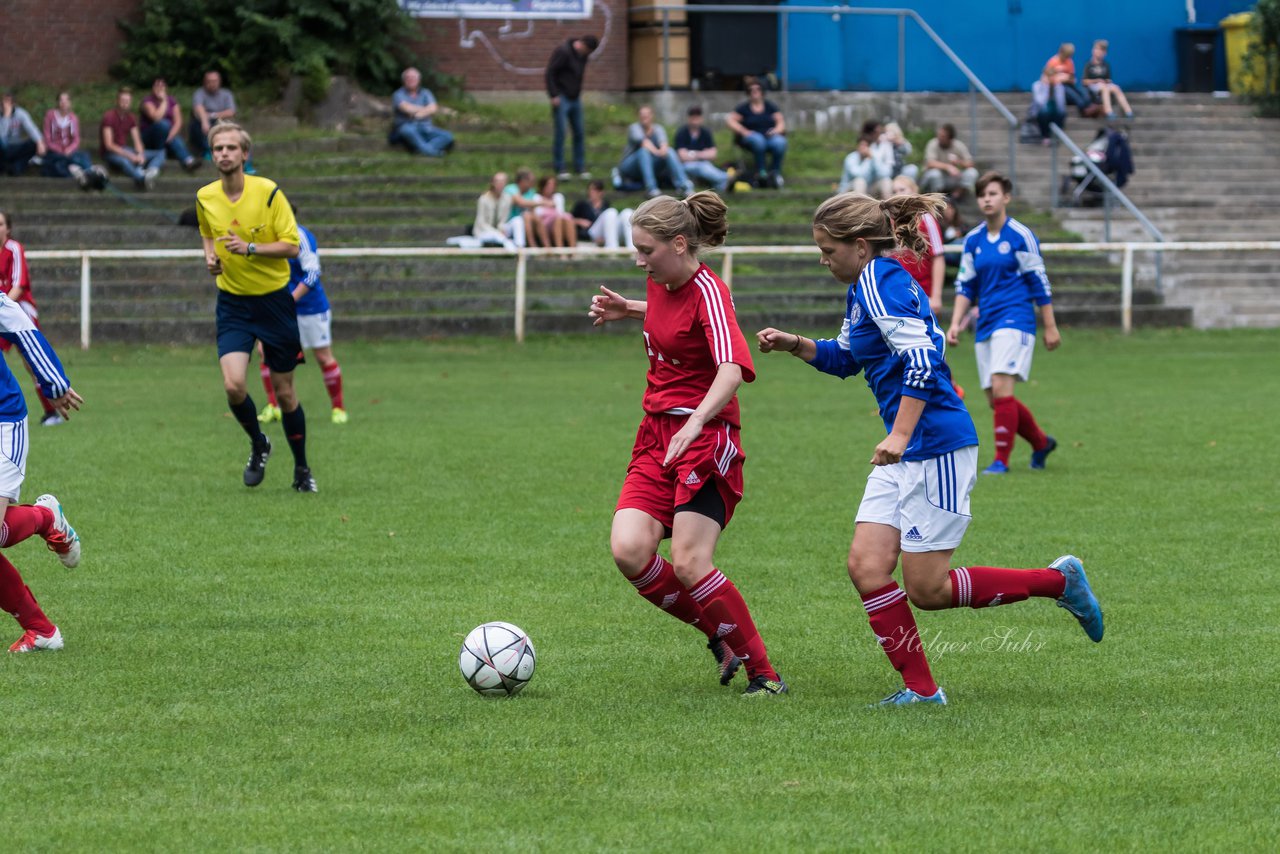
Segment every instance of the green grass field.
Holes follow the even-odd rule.
[[[1117,334],[1066,329],[1061,351],[1037,354],[1033,382],[1021,394],[1062,445],[1044,473],[1031,473],[1021,444],[1009,477],[980,481],[959,563],[1039,567],[1068,550],[1082,557],[1107,615],[1106,641],[1093,646],[1066,612],[1041,599],[998,609],[925,613],[919,618],[950,707],[867,710],[896,685],[843,569],[870,452],[883,432],[861,379],[840,383],[783,356],[760,357],[758,381],[743,391],[748,491],[717,558],[744,593],[792,695],[753,703],[718,685],[700,636],[641,601],[613,568],[607,547],[610,517],[638,419],[645,364],[637,335],[340,345],[352,423],[333,427],[315,365],[299,373],[320,495],[292,494],[288,453],[281,438],[263,486],[252,492],[239,483],[248,444],[225,410],[212,349],[62,349],[86,408],[66,427],[33,430],[25,500],[55,491],[85,541],[82,567],[67,573],[37,540],[8,551],[67,640],[65,651],[3,658],[5,850],[185,850],[664,851],[1270,849],[1280,829],[1275,728],[1280,615],[1272,577],[1280,543],[1275,332]],[[500,618],[523,626],[538,647],[539,669],[523,695],[511,701],[481,699],[462,682],[455,663],[462,638],[475,624]],[[976,387],[969,343],[951,354],[960,381]],[[969,397],[989,461],[990,420],[978,394]]]

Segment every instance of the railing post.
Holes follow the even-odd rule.
[[[1112,200],[1113,196],[1109,189],[1104,194],[1104,242],[1111,242],[1111,230]]]
[[[1017,128],[1011,125],[1008,130],[1009,160],[1009,177],[1014,187],[1018,187],[1017,176],[1016,160],[1017,142]]]
[[[781,89],[784,93],[789,91],[789,32],[790,12],[784,7],[779,7],[781,35],[780,57],[781,73]]]
[[[1058,208],[1060,201],[1059,194],[1058,157],[1059,146],[1056,139],[1051,139],[1050,168],[1050,179],[1051,183],[1050,194],[1051,209]]]
[[[969,92],[970,128],[970,141],[969,143],[972,155],[976,158],[979,153],[979,146],[977,116],[977,94],[976,89],[972,83],[969,83]]]
[[[1133,260],[1133,248],[1131,243],[1126,243],[1123,250],[1121,307],[1122,332],[1127,335],[1131,333],[1132,326],[1133,277],[1134,273]]]
[[[527,250],[522,248],[517,250],[517,268],[516,272],[514,318],[515,335],[517,343],[523,343],[525,339],[525,331],[527,292]]]
[[[724,260],[721,271],[721,279],[732,293],[733,283],[733,268],[734,252],[727,247],[724,251]]]
[[[85,350],[90,348],[91,325],[91,308],[90,304],[91,282],[91,262],[89,253],[84,251],[81,255],[81,291],[80,295],[81,309],[81,348]]]
[[[665,8],[662,9],[663,53],[663,91],[670,91],[669,70],[670,55],[669,32],[669,11]]]
[[[902,12],[897,15],[898,21],[898,85],[899,103],[901,105],[905,96],[905,75],[906,71],[905,56],[905,16]]]

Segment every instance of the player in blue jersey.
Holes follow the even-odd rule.
[[[38,533],[66,567],[73,568],[79,564],[81,553],[80,538],[68,523],[58,500],[52,495],[41,495],[33,505],[17,505],[25,474],[28,440],[26,403],[20,386],[4,362],[0,359],[0,499],[4,508],[3,523],[0,527],[0,548],[8,548]],[[55,352],[24,310],[6,296],[0,295],[0,337],[17,346],[30,368],[43,395],[62,418],[68,418],[71,409],[78,409],[83,400],[73,389]],[[13,564],[0,554],[0,608],[15,617],[25,632],[8,650],[16,653],[61,649],[64,643],[60,631],[46,616]]]
[[[1046,349],[1052,351],[1061,344],[1051,299],[1051,289],[1035,235],[1024,225],[1005,213],[1011,197],[1012,181],[996,172],[987,172],[976,183],[977,201],[986,221],[966,234],[960,270],[957,277],[955,302],[947,340],[955,346],[963,329],[962,323],[972,305],[980,308],[975,328],[975,347],[980,380],[994,414],[995,458],[982,474],[1006,474],[1015,436],[1021,435],[1032,447],[1030,468],[1044,469],[1047,457],[1058,447],[1055,439],[1042,431],[1029,409],[1014,396],[1015,383],[1029,379],[1039,313]]]
[[[860,194],[844,193],[827,200],[815,213],[812,232],[823,263],[840,283],[850,283],[843,326],[838,338],[817,340],[767,327],[756,335],[761,352],[786,351],[824,372],[844,379],[862,372],[876,399],[888,436],[876,446],[848,557],[848,573],[862,599],[876,638],[905,684],[880,704],[946,703],[945,694],[933,679],[910,605],[929,610],[968,606],[977,608],[1008,604],[1036,596],[1053,598],[1075,615],[1090,638],[1099,642],[1103,631],[1102,615],[1078,559],[1067,554],[1040,570],[972,566],[950,569],[950,561],[970,522],[969,495],[976,480],[978,439],[971,417],[954,391],[944,355],[946,342],[925,294],[897,260],[887,256],[900,246],[919,252],[925,248],[918,220],[927,213],[938,213],[946,202],[942,196],[896,196],[881,202]],[[892,579],[900,558],[905,590]]]
[[[341,369],[332,352],[331,308],[321,281],[321,270],[316,239],[311,231],[299,224],[298,228],[301,240],[297,257],[290,259],[290,286],[296,306],[300,338],[303,348],[312,350],[321,369],[324,382],[332,403],[331,419],[334,424],[347,424],[348,417],[344,407]],[[260,362],[260,371],[268,401],[257,419],[263,423],[281,420],[282,415],[270,376],[269,367],[264,360]]]

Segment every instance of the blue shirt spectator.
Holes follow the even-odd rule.
[[[393,93],[393,125],[389,139],[393,143],[404,144],[411,152],[430,157],[443,157],[454,145],[454,137],[450,132],[434,126],[432,118],[439,110],[439,105],[430,90],[421,87],[421,72],[411,66],[402,73],[402,87]]]

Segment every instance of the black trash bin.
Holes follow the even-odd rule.
[[[1211,92],[1214,88],[1214,76],[1217,47],[1221,39],[1221,30],[1217,27],[1203,26],[1179,28],[1175,30],[1175,41],[1178,71],[1178,90],[1185,92]]]

